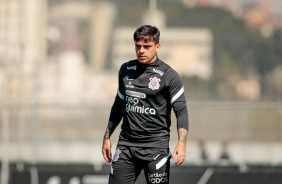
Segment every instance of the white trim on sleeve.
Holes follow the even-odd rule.
[[[172,98],[170,102],[170,104],[173,104],[174,103],[176,99],[182,95],[183,92],[184,94],[184,87],[182,87]]]
[[[124,100],[124,95],[121,94],[118,88],[117,92],[119,97],[123,100]]]

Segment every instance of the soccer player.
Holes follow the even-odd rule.
[[[170,159],[174,160],[176,166],[180,166],[184,161],[186,157],[186,141],[188,133],[188,112],[184,92],[184,88],[180,77],[177,72],[168,65],[158,58],[157,53],[160,49],[160,31],[156,26],[144,25],[136,29],[133,35],[137,59],[126,62],[121,66],[118,76],[118,88],[116,97],[112,106],[107,128],[103,139],[102,152],[104,158],[108,163],[112,162],[109,178],[109,184],[133,184],[143,169],[147,183],[158,183],[169,184],[170,163]],[[178,142],[172,155],[169,149],[171,118],[171,110],[173,109],[177,120]],[[115,153],[112,158],[110,137],[118,125],[122,118],[123,121]]]

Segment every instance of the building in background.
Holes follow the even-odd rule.
[[[160,43],[161,45],[161,49],[158,55],[160,59],[164,61],[176,70],[179,74],[183,76],[198,77],[202,79],[209,79],[212,74],[212,36],[211,32],[207,29],[185,28],[174,28],[160,27],[161,35]],[[130,60],[136,58],[133,39],[133,34],[136,28],[134,27],[121,27],[116,29],[114,33],[113,50],[112,58],[114,70],[118,70],[122,63]]]
[[[109,2],[90,2],[86,3],[82,1],[69,1],[69,2],[58,4],[50,7],[49,20],[49,40],[50,46],[49,55],[57,55],[66,51],[75,50],[82,53],[83,57],[83,63],[93,72],[99,73],[105,69],[105,62],[109,53],[109,47],[113,24],[114,14],[113,4]]]
[[[41,96],[41,102],[45,104],[55,103],[70,104],[88,103],[93,104],[110,104],[116,93],[116,89],[117,85],[116,81],[117,71],[122,63],[135,58],[134,44],[132,36],[136,28],[118,27],[114,28],[114,5],[110,3],[99,2],[87,3],[80,1],[70,1],[65,3],[55,5],[50,7],[48,37],[49,48],[48,53],[48,61],[44,63],[44,71],[42,71]],[[161,59],[165,61],[177,70],[180,74],[188,76],[196,76],[203,79],[208,79],[212,74],[212,36],[208,29],[170,28],[166,28],[166,18],[164,12],[159,12],[156,19],[162,33],[161,42],[163,46],[159,55]],[[144,16],[143,21],[147,24],[149,19]],[[75,8],[76,12],[72,12]],[[101,78],[101,80],[96,79]]]
[[[114,2],[88,1],[66,1],[55,3],[47,8],[48,1],[20,0],[9,1],[1,0],[0,59],[2,64],[6,62],[0,69],[8,68],[10,73],[8,78],[10,82],[8,87],[10,102],[25,101],[34,102],[40,99],[41,103],[101,103],[100,98],[108,99],[102,103],[108,104],[114,96],[114,92],[116,73],[121,63],[135,58],[132,35],[136,27],[116,26],[114,21],[117,8]],[[213,74],[213,35],[207,28],[171,27],[166,27],[166,13],[158,10],[155,15],[156,25],[161,28],[162,35],[161,40],[162,48],[159,54],[160,58],[169,64],[182,75],[208,80]],[[219,0],[197,0],[195,1],[183,1],[187,4],[191,3],[196,6],[215,7],[222,7],[243,18],[248,26],[261,27],[265,34],[270,34],[274,27],[279,24],[273,18],[278,17],[279,11],[274,7],[274,1],[254,1],[250,4],[246,1],[233,0],[229,1]],[[96,86],[97,82],[96,77],[109,82],[105,85],[101,84],[101,88],[110,93],[100,93]],[[150,23],[149,12],[139,19],[145,23]],[[6,73],[1,71],[1,75]]]
[[[19,101],[25,101],[23,96],[28,96],[34,99],[34,92],[38,83],[38,77],[41,63],[45,63],[47,57],[46,50],[46,42],[47,14],[47,1],[43,0],[42,1],[32,0],[15,0],[11,1],[7,0],[1,0],[0,3],[1,11],[0,20],[0,60],[1,68],[0,66],[1,75],[7,75],[5,76],[7,86],[3,86],[0,91],[9,94],[7,100],[11,103],[16,103]]]

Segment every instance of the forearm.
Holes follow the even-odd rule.
[[[109,121],[107,127],[107,128],[104,135],[104,141],[106,139],[110,139],[111,136],[118,125],[117,123],[112,123],[114,122]]]
[[[181,143],[187,144],[186,143],[186,142],[188,134],[189,123],[188,116],[188,112],[186,107],[184,107],[182,108],[177,111],[176,112],[177,124],[178,138],[178,142]]]
[[[117,95],[116,98],[111,109],[111,111],[108,124],[107,127],[104,137],[104,141],[106,139],[109,139],[121,120],[123,116],[124,110],[123,106],[123,102]]]
[[[178,131],[178,143],[182,143],[186,144],[186,142],[188,134],[188,130],[183,128],[179,128]]]
[[[179,144],[180,143],[182,143],[186,144],[186,142],[188,134],[188,129],[189,125],[188,114],[187,108],[186,107],[176,112],[177,122],[178,139]]]

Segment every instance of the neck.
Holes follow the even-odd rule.
[[[153,57],[150,61],[151,62],[145,63],[143,63],[138,60],[140,64],[145,65],[149,65],[157,61],[158,59],[157,55]]]

